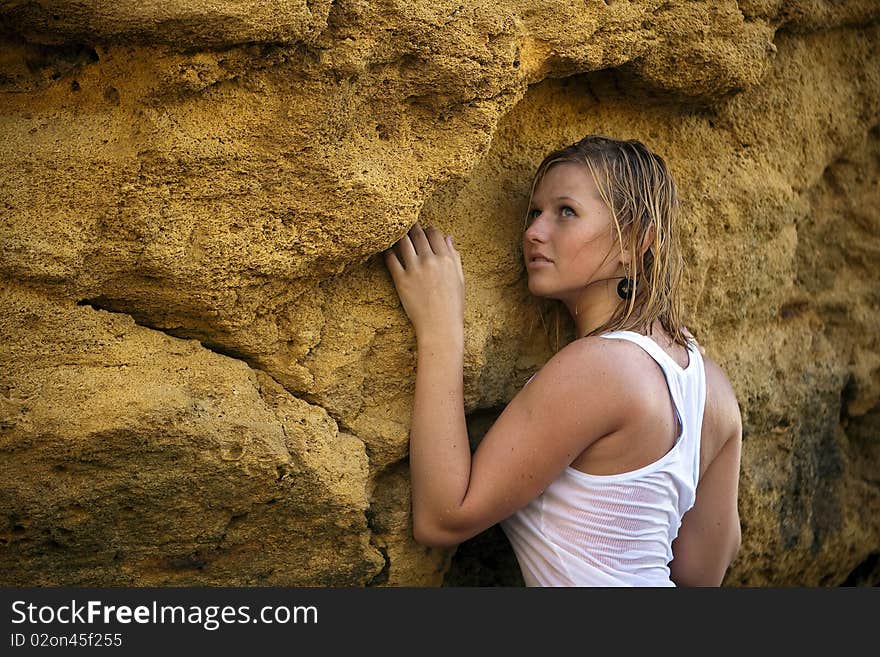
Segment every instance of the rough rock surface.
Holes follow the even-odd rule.
[[[0,269],[4,313],[0,317],[0,568],[2,584],[171,584],[434,585],[450,570],[450,551],[424,549],[411,541],[406,453],[415,356],[413,335],[379,254],[419,219],[452,233],[463,256],[467,284],[465,400],[474,439],[555,348],[555,325],[527,293],[518,237],[530,173],[546,151],[590,132],[640,139],[667,158],[683,194],[688,324],[737,389],[745,425],[741,503],[745,543],[725,582],[735,585],[877,583],[880,548],[880,298],[880,11],[875,2],[590,2],[575,9],[568,3],[484,2],[123,2],[5,2],[0,9]],[[449,577],[479,569],[480,551],[464,548]],[[560,342],[572,328],[562,319]]]

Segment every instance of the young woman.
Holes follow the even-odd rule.
[[[500,522],[516,553],[527,586],[718,586],[741,544],[737,499],[741,444],[741,418],[735,394],[724,372],[702,353],[680,322],[678,288],[682,265],[676,231],[678,193],[664,160],[639,142],[589,136],[546,157],[535,174],[523,238],[523,252],[531,294],[563,302],[575,322],[578,338],[557,352],[513,398],[471,456],[463,407],[463,315],[464,281],[461,258],[451,239],[436,228],[415,226],[385,254],[386,264],[417,336],[418,356],[410,439],[413,522],[416,541],[429,546],[453,546]]]

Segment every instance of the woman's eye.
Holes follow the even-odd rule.
[[[541,210],[536,208],[532,208],[528,213],[528,218],[529,220],[533,220],[535,219],[541,214]]]
[[[575,216],[576,214],[574,210],[570,207],[568,206],[564,206],[561,208],[561,212],[563,216]]]

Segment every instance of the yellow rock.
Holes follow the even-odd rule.
[[[827,585],[880,580],[875,554],[880,553],[878,275],[880,124],[880,8],[869,0],[829,8],[812,2],[554,3],[191,2],[40,2],[4,4],[0,42],[0,249],[0,584],[11,584],[438,585],[475,566],[472,550],[458,566],[449,551],[425,550],[411,541],[406,453],[415,360],[414,336],[379,255],[419,219],[453,234],[467,274],[465,401],[472,433],[477,435],[557,346],[554,315],[528,297],[520,254],[521,221],[531,173],[546,151],[593,132],[641,140],[668,160],[682,192],[688,326],[729,375],[741,402],[745,427],[741,505],[745,542],[727,578],[728,584]],[[564,318],[558,326],[560,345],[572,330]]]

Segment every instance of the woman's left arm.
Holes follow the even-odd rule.
[[[453,546],[502,520],[534,498],[593,441],[618,429],[644,400],[635,385],[623,383],[639,377],[624,371],[617,342],[592,337],[576,341],[555,354],[528,385],[515,396],[486,434],[472,460],[464,415],[462,369],[464,284],[460,256],[438,229],[415,226],[386,253],[386,262],[405,309],[416,330],[418,349],[415,397],[412,412],[410,438],[410,462],[414,537],[424,545]]]
[[[464,339],[463,325],[464,281],[460,255],[438,229],[431,227],[424,230],[417,223],[386,255],[386,262],[405,310],[415,328],[417,340],[417,371],[410,432],[410,461],[414,531],[417,542],[426,539],[425,520],[433,519],[430,524],[440,523],[461,504],[467,490],[470,475],[471,459],[463,402],[463,361]]]

